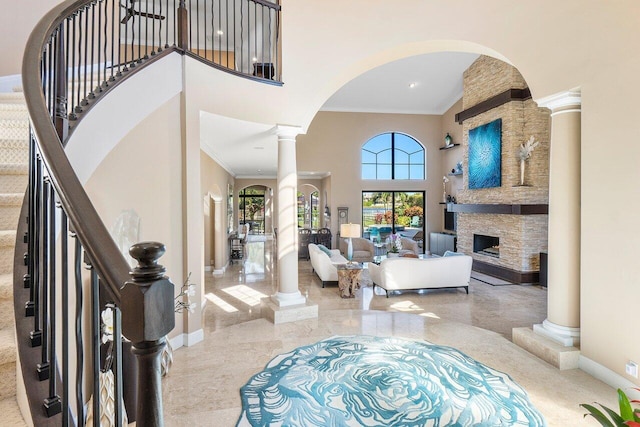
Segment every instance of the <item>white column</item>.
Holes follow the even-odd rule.
[[[278,211],[276,215],[278,227],[277,261],[278,275],[278,292],[271,297],[273,302],[282,307],[307,303],[306,299],[300,292],[298,286],[298,241],[297,218],[296,212],[297,202],[296,196],[297,192],[296,139],[297,135],[303,133],[301,127],[277,125],[276,130],[278,138],[278,163],[277,180],[278,192],[277,196],[278,204]]]
[[[214,204],[213,213],[214,211],[213,226],[213,252],[212,257],[214,261],[213,269],[215,273],[223,273],[226,262],[226,255],[224,240],[227,234],[226,223],[225,225],[226,213],[222,207],[223,198],[220,196],[212,196],[211,198]]]
[[[534,325],[534,331],[566,346],[574,346],[579,344],[580,336],[580,245],[581,161],[581,97],[580,90],[576,89],[549,97],[537,102],[539,106],[549,108],[552,113],[550,153],[548,249],[548,318],[540,325]]]

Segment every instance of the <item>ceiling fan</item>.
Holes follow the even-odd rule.
[[[128,7],[122,4],[119,5],[126,10],[126,14],[121,21],[121,24],[125,24],[132,18],[137,15],[145,18],[163,20],[165,19],[165,16],[144,12],[139,11],[134,9],[134,4],[136,0],[131,0],[131,5]]]

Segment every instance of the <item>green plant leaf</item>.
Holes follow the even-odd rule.
[[[616,426],[621,426],[621,427],[625,425],[625,419],[624,419],[617,413],[613,410],[601,404],[599,404],[608,414],[611,419],[612,419]]]
[[[635,421],[634,412],[628,398],[622,389],[617,389],[620,412],[620,416],[626,421]]]
[[[584,417],[591,415],[593,417],[604,427],[616,427],[601,411],[592,405],[586,404],[579,404],[589,412],[588,414],[584,414]]]

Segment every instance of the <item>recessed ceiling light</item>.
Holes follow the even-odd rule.
[[[257,57],[253,57],[252,60],[253,62],[257,62],[258,61]]]
[[[221,30],[218,30],[217,33],[218,35],[222,35],[225,33]]]
[[[252,147],[257,150],[261,150],[265,148],[261,146],[254,146],[256,147]]]
[[[409,88],[414,88],[416,87],[416,83],[414,82],[413,82],[409,84]]]

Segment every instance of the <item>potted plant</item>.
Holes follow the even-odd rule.
[[[639,404],[640,400],[630,400],[622,389],[618,389],[619,413],[601,404],[597,403],[604,411],[604,412],[592,405],[588,404],[579,404],[589,412],[583,416],[591,416],[597,420],[602,427],[623,427],[627,426],[634,427],[640,427],[640,408],[633,408],[631,404]],[[634,389],[640,391],[640,389]]]
[[[399,253],[402,248],[401,240],[399,235],[395,234],[390,234],[387,240],[387,257],[398,257]]]

